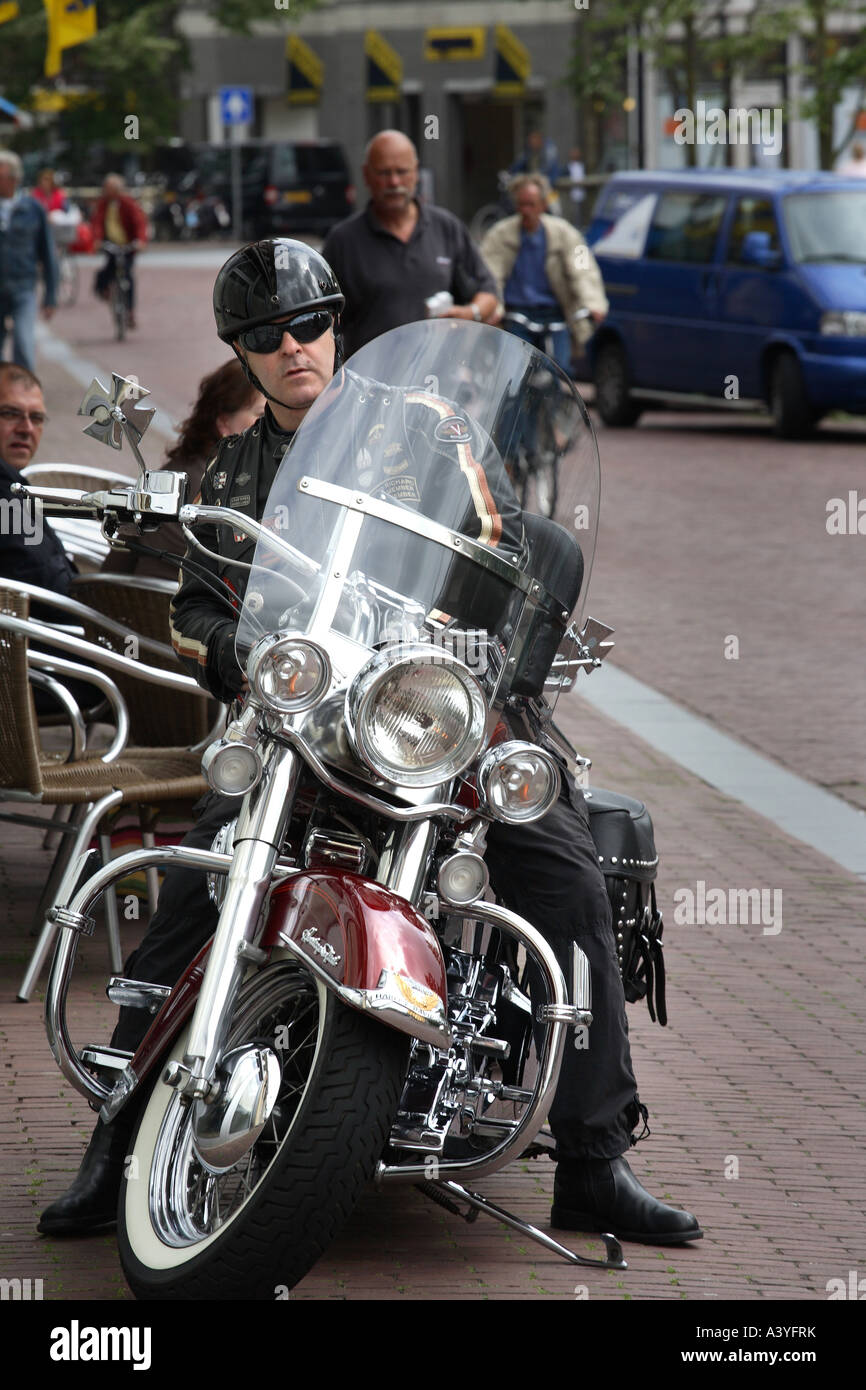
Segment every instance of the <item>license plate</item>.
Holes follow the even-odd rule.
[[[287,191],[283,194],[285,203],[306,203],[312,200],[312,193],[308,190],[297,190],[293,191]]]

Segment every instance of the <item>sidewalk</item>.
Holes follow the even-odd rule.
[[[630,1269],[615,1273],[570,1267],[483,1216],[468,1226],[411,1191],[370,1192],[339,1240],[293,1293],[293,1299],[573,1299],[577,1294],[603,1300],[827,1299],[827,1281],[866,1267],[863,1161],[862,970],[862,887],[856,879],[669,763],[578,699],[571,700],[565,722],[579,746],[594,757],[593,782],[639,795],[651,804],[661,858],[660,897],[666,919],[669,1027],[654,1026],[640,1003],[629,1007],[635,1065],[654,1134],[633,1152],[633,1168],[650,1190],[697,1213],[707,1236],[689,1248],[624,1247]],[[87,1142],[93,1115],[60,1076],[47,1050],[39,1004],[17,1005],[13,997],[29,951],[28,916],[49,861],[33,833],[4,826],[0,892],[8,908],[0,975],[5,1084],[0,1093],[0,1172],[3,1194],[0,1276],[44,1279],[45,1299],[128,1299],[111,1234],[73,1241],[47,1241],[34,1234],[38,1212],[69,1182]],[[765,934],[763,925],[677,926],[672,895],[700,880],[710,888],[765,888],[782,892],[782,930]],[[549,1218],[554,1166],[540,1159],[517,1164],[479,1186],[491,1199],[544,1228]],[[107,1038],[115,1010],[100,997],[107,958],[98,932],[83,950],[69,1012],[74,1037]],[[571,1244],[579,1253],[598,1254],[598,1246],[578,1235]]]

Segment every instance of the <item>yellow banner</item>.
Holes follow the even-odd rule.
[[[297,35],[289,35],[286,42],[286,54],[288,61],[288,101],[292,104],[314,104],[319,101],[324,79],[324,63],[310,46]]]
[[[429,61],[477,60],[484,56],[486,32],[484,26],[469,26],[467,27],[440,27],[428,29],[425,34],[424,58]]]
[[[518,37],[506,26],[497,23],[495,31],[496,54],[494,76],[494,94],[500,96],[521,96],[531,69],[531,58],[528,50]]]
[[[97,30],[96,0],[43,0],[48,19],[48,41],[44,70],[46,78],[57,76],[61,70],[63,50],[92,38]]]
[[[399,99],[403,73],[403,65],[402,58],[384,37],[375,30],[367,30],[365,34],[365,54],[367,61],[367,86],[366,93],[368,101],[395,101]]]
[[[19,6],[16,0],[4,0],[0,5],[0,25],[19,16]]]

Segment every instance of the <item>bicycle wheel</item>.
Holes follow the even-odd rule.
[[[125,287],[121,283],[116,274],[111,286],[111,306],[116,340],[121,341],[125,339],[127,328],[127,307]]]
[[[73,307],[77,301],[79,290],[79,270],[76,260],[66,252],[61,252],[59,260],[58,305],[64,308]]]
[[[546,453],[540,458],[533,475],[534,480],[536,511],[543,516],[553,519],[556,509],[558,486],[558,459],[555,452]]]

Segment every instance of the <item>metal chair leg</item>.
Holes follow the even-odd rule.
[[[145,871],[150,915],[152,919],[157,909],[159,890],[159,872],[155,866],[150,866]],[[153,831],[142,828],[141,832],[143,848],[150,849],[155,849],[155,837]]]
[[[68,823],[70,815],[74,808],[61,804],[55,807],[51,820],[51,827]],[[43,839],[43,848],[47,850],[56,850],[62,839],[62,832],[50,827],[46,832]]]
[[[116,974],[121,973],[123,964],[119,931],[119,918],[116,892],[113,886],[103,894],[103,905],[109,944],[109,953],[112,972]],[[111,834],[102,830],[98,836],[103,867],[111,863]]]

